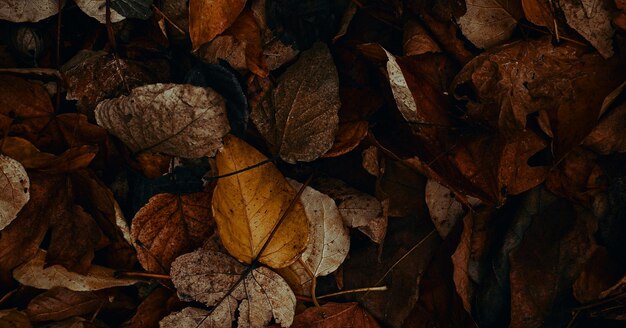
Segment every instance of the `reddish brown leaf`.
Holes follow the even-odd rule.
[[[92,313],[98,310],[109,301],[104,295],[99,295],[93,292],[79,292],[60,287],[55,287],[35,297],[28,305],[25,311],[32,321],[57,321],[66,319],[75,316],[80,316]]]
[[[349,328],[376,328],[380,327],[376,320],[356,303],[328,303],[320,307],[312,307],[295,316],[294,321],[291,327],[296,328],[303,328],[307,327],[324,328],[338,327]]]
[[[168,313],[167,301],[172,297],[172,292],[165,288],[158,288],[147,296],[138,307],[136,312],[133,317],[122,325],[123,328],[133,328],[154,327],[158,326],[159,321]]]
[[[135,216],[132,223],[131,235],[136,246],[138,259],[144,268],[149,271],[168,273],[172,262],[175,258],[200,246],[214,232],[215,222],[212,217],[210,208],[212,193],[207,191],[186,195],[160,194],[153,196],[150,200]]]
[[[192,43],[194,49],[198,49],[201,45],[214,39],[219,34],[226,30],[236,19],[244,8],[246,1],[242,0],[229,1],[225,0],[191,0],[189,4],[189,32]]]

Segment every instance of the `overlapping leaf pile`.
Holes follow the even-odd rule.
[[[278,0],[106,0],[30,1],[0,0],[0,327],[295,327],[554,327],[616,326],[626,320],[626,253],[622,244],[626,231],[626,4],[621,0],[312,1]]]

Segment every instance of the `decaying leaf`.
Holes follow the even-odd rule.
[[[293,325],[290,327],[297,328],[303,328],[307,327],[324,328],[340,327],[345,328],[376,328],[380,327],[376,320],[363,309],[356,303],[327,303],[320,307],[312,307],[297,315],[294,319]]]
[[[519,1],[497,0],[466,0],[467,11],[459,20],[460,27],[464,35],[475,45],[480,48],[490,48],[508,39],[511,35],[517,25],[518,20],[522,17],[522,9]]]
[[[302,288],[305,295],[310,295],[310,285],[312,277],[308,274],[309,270],[315,277],[324,276],[336,271],[345,259],[350,248],[349,232],[345,226],[341,215],[333,199],[326,195],[312,188],[307,186],[300,197],[309,222],[309,242],[299,261],[290,265],[288,269],[294,272],[298,277],[298,283]],[[302,185],[294,180],[289,180],[294,189],[299,189]]]
[[[34,1],[12,0],[2,0],[0,3],[0,19],[15,22],[37,22],[53,15],[57,13],[59,8],[58,0],[40,0]]]
[[[79,292],[60,287],[54,287],[32,299],[25,310],[30,319],[35,322],[44,321],[60,321],[75,316],[87,315],[96,311],[103,307],[104,304],[109,303],[109,299],[103,295],[88,291]]]
[[[106,0],[74,0],[75,2],[84,13],[97,20],[101,23],[106,23]],[[125,17],[121,15],[112,8],[110,8],[110,19],[112,23],[118,22],[124,19]]]
[[[0,173],[3,173],[0,177],[0,231],[10,224],[16,217],[18,213],[30,198],[29,187],[30,189],[30,181],[24,167],[17,161],[7,156],[0,154]]]
[[[302,53],[297,62],[291,66],[287,70],[281,77],[270,97],[252,112],[251,118],[270,146],[284,160],[290,163],[315,160],[329,150],[332,146],[338,126],[338,117],[337,113],[340,107],[338,74],[328,47],[318,42],[313,48]]]
[[[240,327],[261,327],[267,325],[273,317],[282,326],[287,327],[291,325],[294,315],[296,300],[293,293],[285,281],[277,274],[265,267],[259,267],[252,270],[240,281],[242,275],[247,268],[229,256],[225,254],[203,249],[198,250],[178,257],[172,264],[171,276],[179,296],[182,300],[202,302],[208,306],[217,306],[211,314],[202,310],[188,308],[181,313],[170,315],[161,322],[162,327],[176,327],[179,321],[186,328],[192,322],[198,325],[205,317],[207,324],[200,327],[230,327],[232,321],[237,321]],[[239,316],[235,316],[237,310]]]
[[[28,328],[32,327],[32,326],[28,317],[24,312],[19,311],[16,309],[5,309],[0,311],[0,327],[13,328]]]
[[[122,96],[118,98],[101,102],[96,109],[96,118],[99,124],[105,127],[122,140],[129,148],[135,152],[143,151],[158,152],[181,157],[194,158],[205,156],[213,156],[222,143],[221,139],[230,129],[226,115],[224,101],[221,96],[211,89],[187,85],[165,84],[154,84],[135,88],[129,96]]]
[[[34,258],[14,269],[13,274],[14,278],[22,284],[41,289],[50,289],[54,287],[63,287],[75,291],[91,291],[120,286],[130,286],[139,282],[136,280],[114,278],[115,270],[97,265],[92,265],[84,275],[69,271],[60,265],[45,266],[46,251],[40,250]]]
[[[429,211],[431,219],[441,237],[445,238],[449,233],[459,219],[463,216],[464,210],[461,203],[455,199],[455,195],[450,190],[433,180],[429,179],[426,184],[425,191],[425,198]],[[471,205],[476,205],[480,203],[480,201],[474,198],[470,197],[469,201]]]
[[[574,29],[593,45],[604,58],[608,58],[614,55],[612,40],[613,42],[614,29],[611,24],[612,13],[609,9],[612,5],[610,0],[581,0],[577,1],[569,0],[558,0],[567,21],[568,25]]]
[[[133,218],[131,229],[131,235],[136,246],[138,260],[147,271],[168,273],[172,261],[177,257],[202,245],[205,239],[213,233],[215,224],[212,218],[210,209],[211,193],[200,192],[187,195],[159,194],[151,197],[149,202]]]
[[[201,45],[214,39],[219,34],[226,30],[236,19],[244,8],[246,0],[191,0],[189,3],[189,32],[192,43],[194,49],[198,49]]]
[[[221,240],[231,255],[243,262],[250,263],[256,258],[282,216],[297,193],[272,163],[269,163],[234,175],[219,179],[213,194],[212,207]],[[302,202],[296,201],[260,256],[260,261],[274,268],[284,267],[295,261],[305,249],[309,238],[307,219]],[[217,155],[217,166],[220,176],[247,168],[268,159],[255,149],[236,137],[227,136],[223,149]]]
[[[346,226],[357,229],[362,232],[375,242],[379,244],[383,243],[387,225],[387,217],[382,203],[374,197],[349,186],[342,181],[333,179],[318,179],[315,183],[315,187],[333,198]]]

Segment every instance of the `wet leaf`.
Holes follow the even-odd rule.
[[[213,156],[222,143],[221,139],[230,129],[226,116],[224,99],[212,89],[196,87],[188,85],[164,84],[154,84],[135,88],[129,96],[122,96],[115,99],[102,101],[96,108],[96,118],[99,124],[106,128],[119,138],[134,152],[146,151],[151,152],[159,152],[170,155],[191,158],[206,156]]]
[[[243,262],[250,263],[255,259],[270,236],[270,234],[297,193],[272,163],[269,163],[219,180],[213,194],[212,208],[222,242],[231,255]],[[264,252],[260,257],[260,261],[274,268],[284,267],[295,261],[305,249],[309,238],[307,218],[302,203],[297,200],[277,229]],[[224,147],[217,155],[217,167],[220,175],[232,173],[267,160],[263,155],[240,139],[231,136],[226,138]]]
[[[16,268],[13,272],[13,275],[16,280],[25,285],[41,289],[50,289],[54,287],[63,287],[75,291],[91,291],[120,286],[129,286],[138,283],[138,280],[124,279],[119,279],[114,277],[115,270],[97,265],[92,265],[84,275],[69,271],[60,265],[53,265],[45,267],[45,263],[46,251],[40,250],[34,258]]]
[[[181,256],[172,263],[172,280],[181,299],[189,301],[194,300],[216,308],[208,318],[206,311],[190,308],[179,314],[175,314],[163,319],[161,324],[165,327],[173,327],[179,321],[184,324],[190,321],[199,324],[198,316],[207,317],[207,323],[207,327],[229,327],[231,323],[236,320],[240,326],[260,327],[268,324],[272,317],[280,324],[285,327],[291,326],[294,314],[296,300],[293,293],[285,281],[277,274],[265,267],[259,267],[254,269],[240,282],[241,276],[247,268],[226,254],[201,249]],[[234,315],[238,308],[238,316]],[[239,284],[232,289],[235,283]]]
[[[191,0],[189,4],[189,32],[193,48],[198,49],[201,45],[214,39],[219,34],[226,30],[236,19],[244,8],[246,1],[242,0],[229,1],[227,0]]]
[[[210,209],[211,193],[204,192],[185,195],[159,194],[151,197],[149,202],[133,218],[131,229],[131,235],[136,246],[138,260],[147,271],[168,273],[173,260],[177,257],[198,247],[214,232],[215,224],[212,218]]]
[[[7,156],[0,154],[0,173],[3,173],[0,177],[0,231],[10,224],[16,217],[18,213],[28,201],[30,198],[29,187],[30,189],[30,182],[27,174],[23,166],[17,161]]]
[[[271,97],[253,111],[251,118],[272,149],[284,160],[290,163],[298,161],[313,161],[328,151],[332,146],[338,126],[338,117],[337,113],[341,105],[339,95],[338,74],[328,47],[318,42],[313,48],[302,53],[298,61],[287,69],[272,92]]]

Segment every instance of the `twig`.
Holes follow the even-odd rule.
[[[164,274],[149,272],[135,272],[123,271],[119,271],[114,275],[118,278],[145,278],[154,279],[167,280],[171,280],[171,276]]]
[[[211,181],[231,176],[250,170],[261,166],[277,160],[277,156],[265,160],[251,166],[235,171],[226,174],[208,177],[204,179],[207,181]]]
[[[301,256],[298,260],[298,261],[304,268],[311,280],[310,294],[311,294],[312,301],[316,307],[320,307],[319,303],[318,303],[316,295],[316,277],[315,275],[308,266],[302,259],[302,257]]]
[[[152,6],[155,12],[165,19],[166,21],[181,33],[181,34],[186,35],[186,32],[183,30],[163,13],[160,9],[153,4]]]
[[[317,297],[318,299],[322,299],[332,297],[348,294],[354,293],[369,292],[386,291],[388,290],[387,286],[380,286],[376,287],[358,288],[356,289],[346,290],[333,293],[327,294]]]

